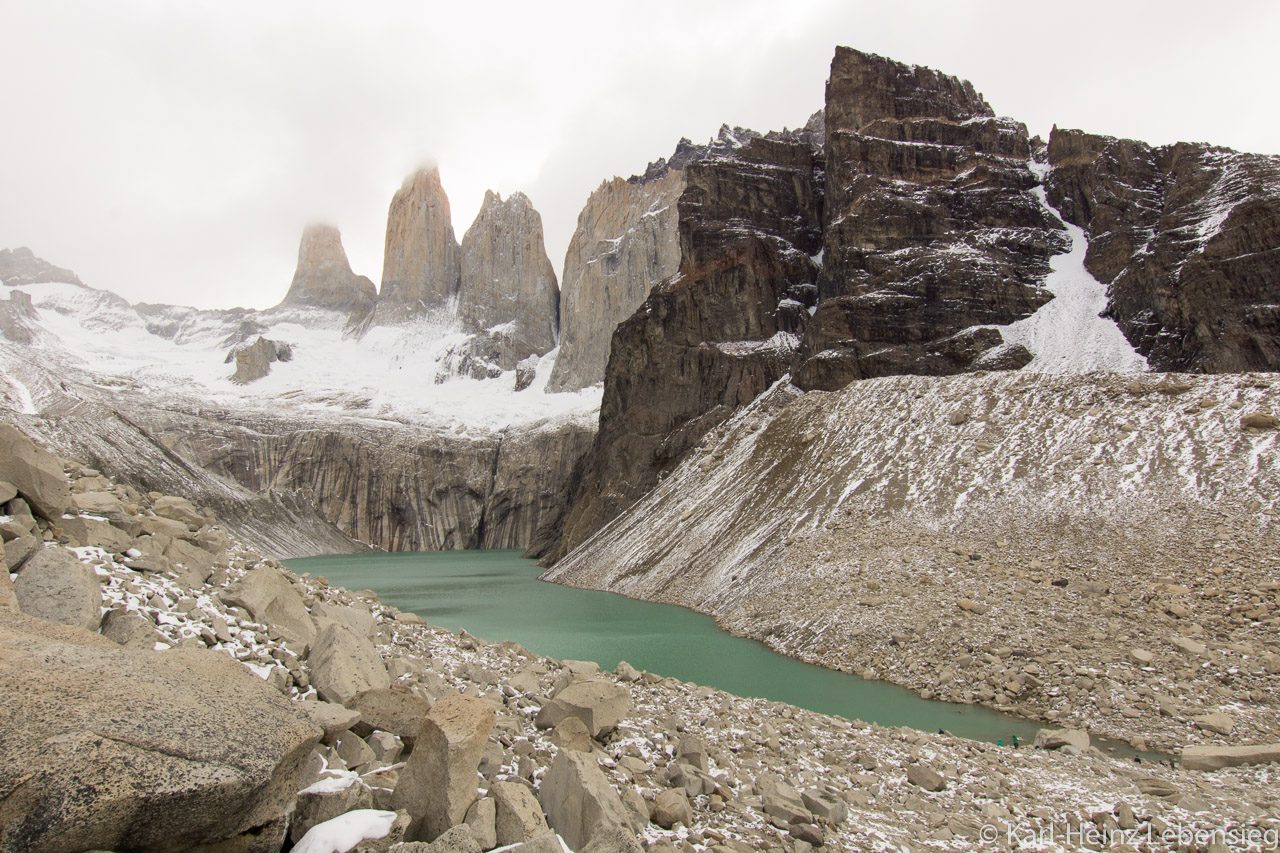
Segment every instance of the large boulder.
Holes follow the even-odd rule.
[[[408,810],[413,819],[407,836],[409,840],[431,841],[448,829],[464,822],[468,810],[476,798],[478,767],[496,719],[496,711],[493,705],[479,698],[453,694],[438,701],[420,727],[413,749],[397,784],[392,800],[392,808]]]
[[[346,708],[340,704],[321,701],[299,703],[299,708],[314,722],[321,727],[324,733],[322,741],[327,744],[331,744],[344,732],[350,729],[362,719],[359,711]]]
[[[1035,740],[1035,746],[1040,749],[1049,750],[1068,749],[1068,751],[1085,752],[1090,748],[1090,736],[1086,731],[1065,729],[1061,730],[1042,729],[1037,732]]]
[[[99,547],[109,552],[120,553],[132,546],[132,537],[124,531],[103,520],[76,516],[60,519],[55,526],[55,532],[66,536],[73,545]]]
[[[330,622],[335,621],[344,624],[358,634],[374,640],[377,630],[377,623],[367,606],[345,605],[329,602],[318,602],[312,608],[311,613],[319,628],[323,628]]]
[[[291,583],[278,571],[268,566],[259,566],[246,573],[236,585],[222,595],[222,599],[229,604],[245,608],[255,621],[275,627],[287,638],[303,643],[309,643],[316,639],[317,632],[315,624],[301,596]]]
[[[540,728],[553,728],[568,717],[577,717],[585,724],[590,735],[597,739],[611,731],[625,719],[630,707],[630,696],[627,688],[604,679],[590,679],[570,684],[542,706],[534,722]]]
[[[109,611],[102,621],[101,634],[122,646],[138,649],[154,650],[157,643],[163,642],[167,645],[172,645],[156,629],[154,624],[136,612],[120,608],[116,608]]]
[[[361,693],[375,689],[390,688],[390,678],[376,650],[370,642],[341,624],[329,623],[314,640],[308,660],[311,668],[311,681],[323,700],[345,704]]]
[[[392,687],[368,690],[347,700],[346,706],[360,713],[359,724],[355,726],[357,733],[366,736],[376,730],[392,733],[412,743],[432,707],[431,702],[402,688]]]
[[[373,798],[370,788],[351,775],[340,777],[325,777],[298,793],[294,814],[290,821],[289,838],[296,843],[313,827],[351,811],[373,809]]]
[[[5,566],[8,573],[18,571],[21,567],[40,547],[40,542],[32,535],[21,535],[4,542],[4,550]]]
[[[692,811],[685,789],[667,789],[656,796],[652,812],[652,821],[665,829],[671,829],[677,824],[681,824],[687,827],[692,825]]]
[[[1233,766],[1274,763],[1280,763],[1280,744],[1263,744],[1257,745],[1228,747],[1214,746],[1194,746],[1184,748],[1181,753],[1181,767],[1191,770],[1210,771]]]
[[[101,621],[102,594],[100,585],[92,568],[78,559],[72,552],[56,546],[40,549],[25,562],[14,585],[19,609],[27,615],[96,632]]]
[[[495,826],[498,845],[503,846],[522,843],[544,834],[548,831],[547,823],[537,799],[528,787],[520,783],[503,781],[493,783],[489,788],[496,805]]]
[[[0,689],[7,719],[21,723],[0,726],[0,848],[11,853],[54,853],[72,850],[169,851],[214,844],[256,829],[277,826],[292,802],[320,730],[301,716],[283,696],[223,653],[204,650],[140,651],[121,648],[100,635],[15,614],[0,614]]]
[[[12,484],[38,515],[49,520],[58,520],[71,505],[71,491],[61,463],[55,456],[36,445],[20,431],[8,424],[0,423],[0,479]]]
[[[592,755],[560,750],[541,783],[538,798],[549,824],[574,851],[586,846],[598,833],[621,828],[629,828],[629,820],[625,807]]]
[[[155,499],[152,509],[155,515],[192,526],[198,528],[204,525],[208,520],[191,502],[183,498],[174,496],[163,496]]]

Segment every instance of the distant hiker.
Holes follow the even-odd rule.
[[[1015,750],[1019,747],[1019,740],[1017,735],[1012,735],[1012,745]]]
[[[1003,739],[998,737],[997,742],[997,746],[1003,747]]]

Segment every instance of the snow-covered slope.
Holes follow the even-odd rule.
[[[1233,646],[1233,655],[1257,655],[1274,642],[1280,514],[1280,436],[1267,414],[1280,413],[1280,382],[1268,374],[1202,377],[1149,374],[1138,376],[995,373],[946,378],[894,377],[855,383],[840,392],[808,392],[781,383],[714,432],[664,482],[548,571],[546,579],[692,607],[713,614],[727,627],[814,662],[884,677],[960,701],[988,701],[1038,717],[1057,707],[1115,735],[1173,739],[1175,720],[1139,698],[1107,699],[1107,707],[1140,705],[1138,715],[1094,721],[1095,710],[1050,691],[1004,690],[1025,671],[995,653],[1009,646],[1042,682],[1051,664],[1103,672],[1130,647],[1161,650],[1182,634]],[[1200,701],[1213,694],[1217,669],[1180,674],[1172,661],[1141,681],[1173,697],[1178,682],[1203,681]],[[1273,737],[1280,716],[1273,707],[1256,720],[1255,737]],[[976,678],[959,677],[962,661],[992,655]],[[1069,639],[1088,637],[1078,653],[1066,648]]]
[[[38,316],[30,356],[48,367],[71,371],[113,388],[123,384],[150,395],[196,395],[208,405],[272,410],[289,409],[488,430],[553,418],[591,418],[599,400],[599,389],[549,395],[543,391],[556,352],[542,356],[534,385],[515,393],[515,370],[488,381],[459,377],[449,373],[449,355],[468,338],[449,318],[426,318],[403,325],[373,327],[358,337],[347,330],[345,315],[317,308],[291,307],[259,312],[198,310],[173,306],[132,306],[114,295],[75,284],[49,283],[8,288],[29,295]],[[246,386],[233,383],[229,354],[260,336],[290,345],[293,359],[274,363],[268,375]]]
[[[1106,289],[1084,266],[1088,242],[1081,227],[1062,221],[1072,242],[1070,251],[1050,258],[1051,271],[1043,285],[1055,297],[1029,317],[1000,328],[1007,345],[1024,345],[1035,357],[1022,370],[1061,374],[1094,372],[1137,373],[1147,370],[1147,360],[1136,352],[1114,321],[1102,316],[1108,301]],[[1035,189],[1036,196],[1051,218],[1062,219],[1049,205],[1043,184]],[[1043,182],[1049,169],[1042,164],[1031,163],[1033,168]]]
[[[517,392],[515,370],[484,380],[457,375],[454,367],[468,338],[451,319],[430,317],[353,332],[345,315],[312,306],[282,306],[266,311],[205,311],[175,306],[138,305],[77,283],[50,282],[6,287],[9,298],[0,305],[0,411],[9,419],[64,453],[87,459],[107,472],[212,505],[246,540],[288,556],[351,548],[344,536],[387,549],[523,547],[558,505],[561,482],[594,435],[600,389],[558,394],[544,392],[555,351],[540,358],[532,383]],[[290,357],[267,364],[266,376],[237,383],[237,352],[261,338]]]

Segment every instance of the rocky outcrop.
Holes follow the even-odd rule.
[[[651,488],[707,432],[789,372],[803,388],[836,389],[855,379],[898,373],[950,374],[979,368],[1019,368],[1032,359],[1024,347],[1007,348],[996,326],[1026,317],[1052,297],[1041,287],[1051,255],[1070,247],[1062,227],[1039,201],[1025,126],[998,118],[970,84],[935,72],[840,47],[833,61],[825,115],[799,131],[767,134],[722,130],[720,144],[689,161],[679,203],[680,271],[658,285],[637,313],[619,326],[612,341],[599,433],[557,532],[559,543],[545,556],[554,561]]]
[[[102,620],[102,595],[96,576],[90,567],[80,561],[70,552],[60,548],[44,548],[37,551],[21,565],[14,591],[19,609],[30,616],[96,632]]]
[[[25,617],[0,614],[0,684],[8,711],[23,724],[3,728],[0,740],[0,848],[17,853],[88,849],[175,850],[209,844],[251,833],[261,839],[283,838],[284,818],[302,781],[303,766],[321,731],[291,707],[290,702],[224,653],[198,650],[142,651],[123,649],[98,634]]]
[[[438,167],[422,168],[406,179],[390,204],[388,216],[381,288],[371,322],[375,324],[397,323],[440,311],[450,312],[460,288],[460,253],[453,229],[448,198],[441,184]]]
[[[237,384],[243,385],[265,377],[270,371],[270,365],[278,361],[286,362],[291,360],[293,355],[292,348],[288,343],[272,340],[259,336],[253,344],[234,349],[228,356],[228,360],[234,359],[236,369],[230,380]]]
[[[392,800],[392,806],[407,810],[413,819],[407,837],[411,840],[432,841],[451,827],[461,824],[476,797],[477,769],[496,718],[494,707],[479,697],[455,695],[439,700],[422,723],[414,747]]]
[[[356,275],[351,269],[337,228],[329,225],[311,225],[304,230],[299,246],[297,267],[289,289],[280,306],[312,306],[336,311],[347,315],[354,322],[361,320],[372,308],[377,297],[377,288],[367,277]]]
[[[820,159],[806,141],[756,138],[731,151],[691,162],[685,170],[685,188],[679,200],[681,265],[678,272],[655,287],[641,308],[614,332],[601,412],[600,431],[578,482],[553,557],[564,553],[651,488],[703,435],[786,373],[808,316],[806,308],[816,297],[821,228]]]
[[[172,449],[173,442],[165,436],[167,416],[152,420],[155,410],[117,400],[122,409],[130,409],[132,418],[118,409],[81,400],[64,409],[60,404],[43,417],[22,418],[23,429],[62,454],[91,460],[95,470],[139,484],[145,491],[189,494],[204,506],[212,509],[236,535],[258,547],[286,554],[341,553],[364,549],[321,516],[317,508],[293,493],[262,493],[251,491],[233,480],[208,470]],[[194,416],[185,426],[190,429],[205,421]],[[122,497],[121,503],[137,501],[138,495]],[[188,433],[186,437],[196,441],[197,435]]]
[[[1033,192],[1040,181],[1029,167],[1029,141],[1024,124],[993,117],[992,110],[967,81],[853,50],[838,48],[827,85],[825,203],[820,299],[797,360],[795,379],[801,387],[834,390],[854,380],[903,373],[942,375],[974,369],[982,355],[1004,342],[998,330],[972,328],[1006,324],[1029,315],[1051,298],[1040,286],[1049,270],[1048,257],[1068,248],[1060,224],[1053,220]]]
[[[1085,265],[1109,290],[1108,312],[1154,369],[1200,372],[1224,372],[1280,369],[1280,188],[1280,157],[1246,154],[1207,145],[1185,143],[1156,147],[1140,142],[1054,128],[1049,144],[1049,199],[1070,222],[1083,227],[1090,240]]]
[[[906,64],[846,47],[837,47],[826,86],[825,130],[829,141],[834,130],[856,130],[878,120],[902,120],[929,117],[952,121],[963,121],[971,118],[995,116],[991,108],[970,82],[920,66]]]
[[[6,300],[0,300],[0,337],[11,342],[19,344],[30,344],[34,341],[36,333],[31,322],[38,317],[29,294],[21,291],[11,291]]]
[[[524,547],[533,540],[535,531],[562,506],[562,484],[576,461],[589,445],[594,431],[589,423],[572,420],[470,435],[364,423],[301,422],[295,418],[269,420],[230,414],[215,421],[194,413],[182,414],[158,411],[149,423],[160,441],[189,464],[241,485],[254,493],[306,505],[352,538],[388,550]]]
[[[555,272],[545,252],[541,217],[524,194],[517,192],[504,201],[500,195],[487,191],[480,211],[461,243],[461,281],[457,305],[458,318],[465,328],[491,339],[495,354],[494,363],[503,371],[514,369],[518,362],[531,355],[542,355],[556,346],[559,326],[559,293]]]
[[[58,282],[64,283],[83,284],[74,272],[56,266],[38,257],[28,247],[20,247],[12,250],[0,248],[0,283],[9,286]]]
[[[581,212],[564,260],[560,320],[560,349],[547,389],[554,391],[571,391],[603,381],[613,330],[642,304],[654,284],[675,273],[680,263],[676,202],[685,188],[684,168],[670,168],[665,164],[642,177],[606,180],[592,194]]]
[[[19,430],[8,424],[0,423],[0,480],[6,484],[41,516],[47,520],[58,520],[72,504],[72,495],[60,461],[49,452],[38,446]],[[6,502],[12,498],[12,494],[5,497]]]

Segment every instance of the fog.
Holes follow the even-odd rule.
[[[724,123],[766,130],[799,125],[820,106],[834,45],[847,45],[969,78],[995,108],[1046,137],[1053,124],[1149,141],[1207,141],[1239,149],[1280,155],[1280,117],[1270,101],[1280,79],[1272,54],[1280,26],[1280,4],[1160,2],[1089,2],[1043,5],[986,0],[900,3],[829,0],[608,3],[489,3],[445,11],[442,4],[121,0],[110,3],[0,0],[3,72],[0,76],[0,249],[21,246],[129,299],[218,307],[266,307],[281,300],[292,276],[301,228],[313,221],[338,225],[354,270],[379,282],[387,204],[405,176],[425,162],[438,162],[460,240],[488,189],[527,193],[544,218],[548,253],[558,270],[584,200],[604,178],[640,172],[684,136],[703,142]]]

